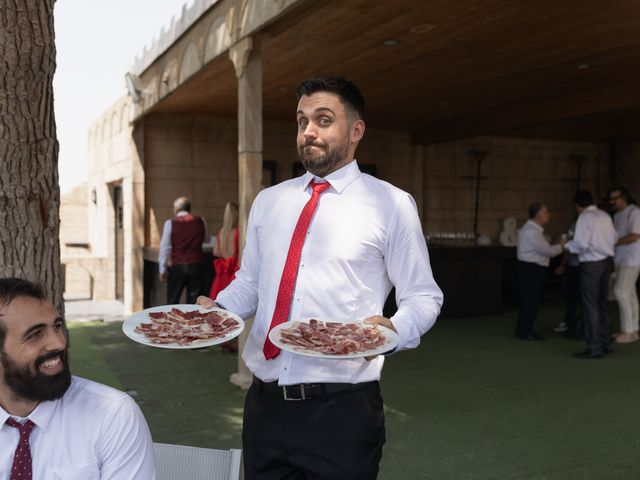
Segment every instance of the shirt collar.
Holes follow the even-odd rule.
[[[533,220],[530,219],[526,222],[529,224],[533,226],[539,230],[542,231],[544,231],[544,228]]]
[[[345,188],[355,181],[362,174],[355,159],[354,160],[323,178],[322,177],[318,177],[307,171],[303,176],[303,188],[306,189],[311,181],[314,180],[318,182],[328,181],[333,189],[339,194],[343,192]]]
[[[634,204],[628,204],[624,209],[620,211],[620,213],[625,212],[629,212],[633,210],[635,206]]]
[[[26,417],[30,420],[39,428],[44,431],[45,431],[55,411],[58,404],[64,397],[56,400],[40,402],[32,412]],[[7,419],[12,416],[1,407],[0,406],[0,428],[5,426]],[[72,383],[65,394],[66,395],[72,387],[74,381],[72,376]]]
[[[48,424],[51,416],[52,408],[47,409],[45,404],[51,404],[55,402],[41,402],[31,413],[31,414],[24,418],[31,420],[35,425],[43,430]],[[9,418],[15,418],[15,416],[12,416],[1,407],[0,408],[0,427],[4,427],[4,426]],[[21,416],[16,418],[22,418]]]
[[[56,408],[57,404],[61,399],[57,399],[57,400],[41,402],[28,417],[34,424],[44,431],[45,431],[51,419]]]

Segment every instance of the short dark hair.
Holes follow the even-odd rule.
[[[302,82],[295,90],[296,96],[298,101],[305,95],[309,96],[317,92],[329,92],[337,95],[345,106],[353,112],[360,119],[364,119],[365,109],[365,103],[363,95],[357,86],[351,81],[339,76],[331,76],[327,77],[321,77],[309,79]]]
[[[592,195],[589,191],[585,190],[578,190],[574,196],[574,203],[583,208],[585,208],[594,204]]]
[[[616,186],[618,187],[611,188],[609,192],[609,195],[616,191],[620,192],[620,198],[621,198],[628,204],[635,204],[636,202],[630,192],[627,188],[620,186]]]
[[[533,202],[528,206],[528,211],[529,219],[533,219],[538,213],[544,205],[540,202]]]
[[[23,279],[11,277],[0,278],[0,308],[9,305],[15,298],[22,297],[28,297],[40,300],[46,300],[47,296],[41,285]],[[0,321],[0,352],[3,348],[6,335],[6,331],[2,321]]]

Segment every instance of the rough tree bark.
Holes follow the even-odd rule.
[[[55,68],[55,54],[53,9],[55,0],[0,0],[0,277],[15,276],[42,283],[55,305],[63,311],[59,237],[59,215],[60,195],[58,181],[58,147],[54,114],[52,82]]]

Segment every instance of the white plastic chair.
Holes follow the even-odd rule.
[[[218,450],[178,445],[154,443],[156,470],[156,480],[242,480],[241,471],[241,450],[236,449],[226,450]]]

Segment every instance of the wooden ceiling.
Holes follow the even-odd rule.
[[[599,141],[640,140],[640,42],[640,3],[635,0],[530,1],[518,0],[309,0],[262,30],[264,117],[270,119],[293,120],[295,108],[294,89],[298,82],[311,76],[338,74],[354,80],[361,88],[367,101],[366,121],[369,126],[410,130],[416,143],[431,143],[488,134],[508,134]],[[235,116],[237,107],[235,75],[230,61],[226,57],[207,64],[197,75],[156,106],[155,111]]]

